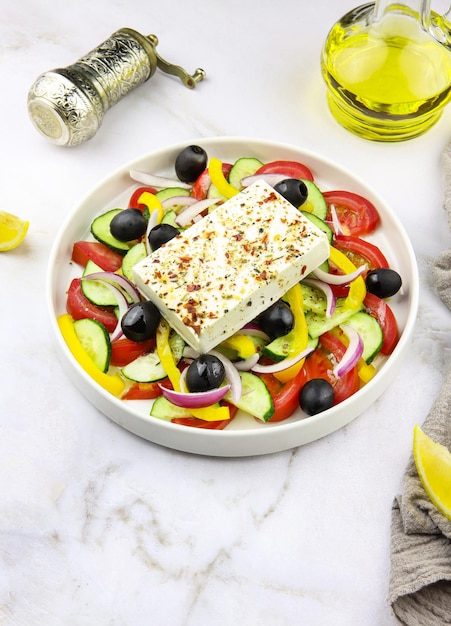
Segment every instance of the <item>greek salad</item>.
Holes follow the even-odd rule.
[[[98,384],[125,402],[133,400],[153,400],[149,415],[188,427],[224,429],[240,409],[263,423],[281,422],[301,408],[305,417],[315,415],[349,398],[372,379],[398,342],[398,326],[389,301],[402,289],[402,277],[390,266],[382,250],[367,239],[381,226],[377,208],[368,199],[348,190],[321,190],[316,183],[314,173],[303,163],[279,160],[265,163],[248,154],[231,163],[223,162],[196,144],[184,148],[175,160],[173,177],[162,176],[157,172],[129,171],[134,187],[126,206],[108,210],[94,217],[90,226],[90,237],[73,243],[71,260],[80,270],[67,287],[66,312],[58,317],[59,328],[73,356]],[[293,205],[327,236],[330,249],[329,259],[296,284],[241,329],[203,355],[185,343],[153,303],[144,298],[133,282],[133,267],[255,181],[262,179]]]

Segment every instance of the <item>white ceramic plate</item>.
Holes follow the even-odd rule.
[[[210,154],[230,163],[242,156],[254,156],[265,162],[281,159],[300,161],[310,167],[314,174],[316,183],[322,190],[343,189],[364,195],[377,206],[381,219],[381,226],[369,239],[381,247],[392,268],[399,272],[403,280],[402,291],[390,300],[399,325],[400,340],[393,353],[382,365],[376,376],[362,389],[346,401],[316,416],[308,417],[300,410],[288,420],[273,424],[262,424],[244,414],[238,415],[226,429],[221,431],[191,428],[156,419],[149,416],[151,401],[122,401],[115,398],[94,382],[75,361],[60,334],[56,320],[58,315],[65,312],[66,292],[72,278],[80,273],[80,269],[69,262],[74,241],[88,237],[90,224],[94,216],[111,208],[127,206],[129,196],[136,186],[129,176],[130,169],[138,169],[174,177],[175,156],[188,144],[174,145],[142,157],[124,166],[103,181],[86,197],[65,222],[55,243],[50,258],[48,280],[48,297],[51,319],[59,352],[70,379],[90,402],[113,421],[128,430],[150,441],[171,448],[197,454],[228,457],[266,454],[288,449],[313,441],[339,429],[361,414],[380,396],[395,377],[412,334],[418,306],[418,275],[414,253],[404,230],[395,215],[378,195],[350,173],[325,159],[292,146],[245,138],[212,138],[196,140]]]

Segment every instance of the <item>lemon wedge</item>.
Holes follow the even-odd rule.
[[[420,427],[416,424],[414,432],[413,455],[419,477],[424,488],[431,501],[444,516],[451,520],[451,452],[444,446],[434,441],[422,431]]]
[[[12,214],[6,212],[0,211],[0,251],[7,251],[16,248],[24,240],[30,223]]]

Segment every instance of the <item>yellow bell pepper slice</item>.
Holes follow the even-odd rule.
[[[150,216],[156,209],[158,212],[158,217],[156,221],[159,225],[164,215],[164,211],[162,205],[160,201],[156,196],[156,195],[148,191],[144,191],[138,198],[138,204],[144,204],[148,208]]]
[[[62,314],[57,319],[58,326],[63,337],[69,349],[76,360],[80,365],[93,379],[97,383],[113,395],[119,398],[125,389],[125,383],[118,374],[111,375],[103,373],[95,364],[84,349],[76,334],[74,327],[74,321],[71,315],[67,314]]]
[[[170,347],[169,340],[170,327],[165,320],[161,320],[156,333],[156,345],[157,353],[169,379],[175,391],[181,391],[181,374],[175,362],[172,351]],[[230,412],[228,406],[213,406],[197,409],[188,409],[193,416],[206,421],[220,421],[230,419]]]
[[[345,301],[346,306],[351,309],[357,310],[361,307],[366,295],[366,289],[365,282],[362,276],[360,276],[350,283],[350,287],[348,295]],[[329,259],[335,266],[346,274],[354,272],[357,268],[343,252],[331,246]]]
[[[360,381],[364,384],[368,383],[375,375],[377,371],[373,364],[366,364],[364,360],[361,358],[357,366],[358,370],[358,374]]]
[[[294,317],[294,324],[293,328],[287,336],[287,339],[291,344],[286,358],[291,358],[305,350],[308,343],[308,329],[305,317],[303,304],[302,289],[301,285],[297,283],[289,290],[284,298],[290,307]],[[299,372],[303,366],[305,359],[301,359],[300,361],[291,367],[274,374],[276,378],[282,382],[287,382],[295,377]]]
[[[225,340],[220,344],[222,347],[231,349],[236,351],[239,358],[246,359],[255,354],[256,350],[255,344],[249,336],[238,333]]]
[[[229,183],[225,177],[222,170],[222,163],[218,158],[212,157],[209,162],[208,170],[212,183],[224,197],[229,198],[239,193],[239,190]]]

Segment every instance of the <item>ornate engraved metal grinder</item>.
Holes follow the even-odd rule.
[[[132,29],[122,28],[114,33],[104,42],[70,66],[49,71],[39,76],[28,93],[28,109],[31,119],[38,131],[53,143],[64,146],[74,146],[92,138],[97,132],[108,109],[130,92],[153,76],[158,67],[164,72],[179,77],[187,88],[195,88],[197,83],[205,78],[205,71],[199,68],[190,76],[182,67],[167,62],[158,55],[155,49],[159,39],[154,35],[145,36]]]

